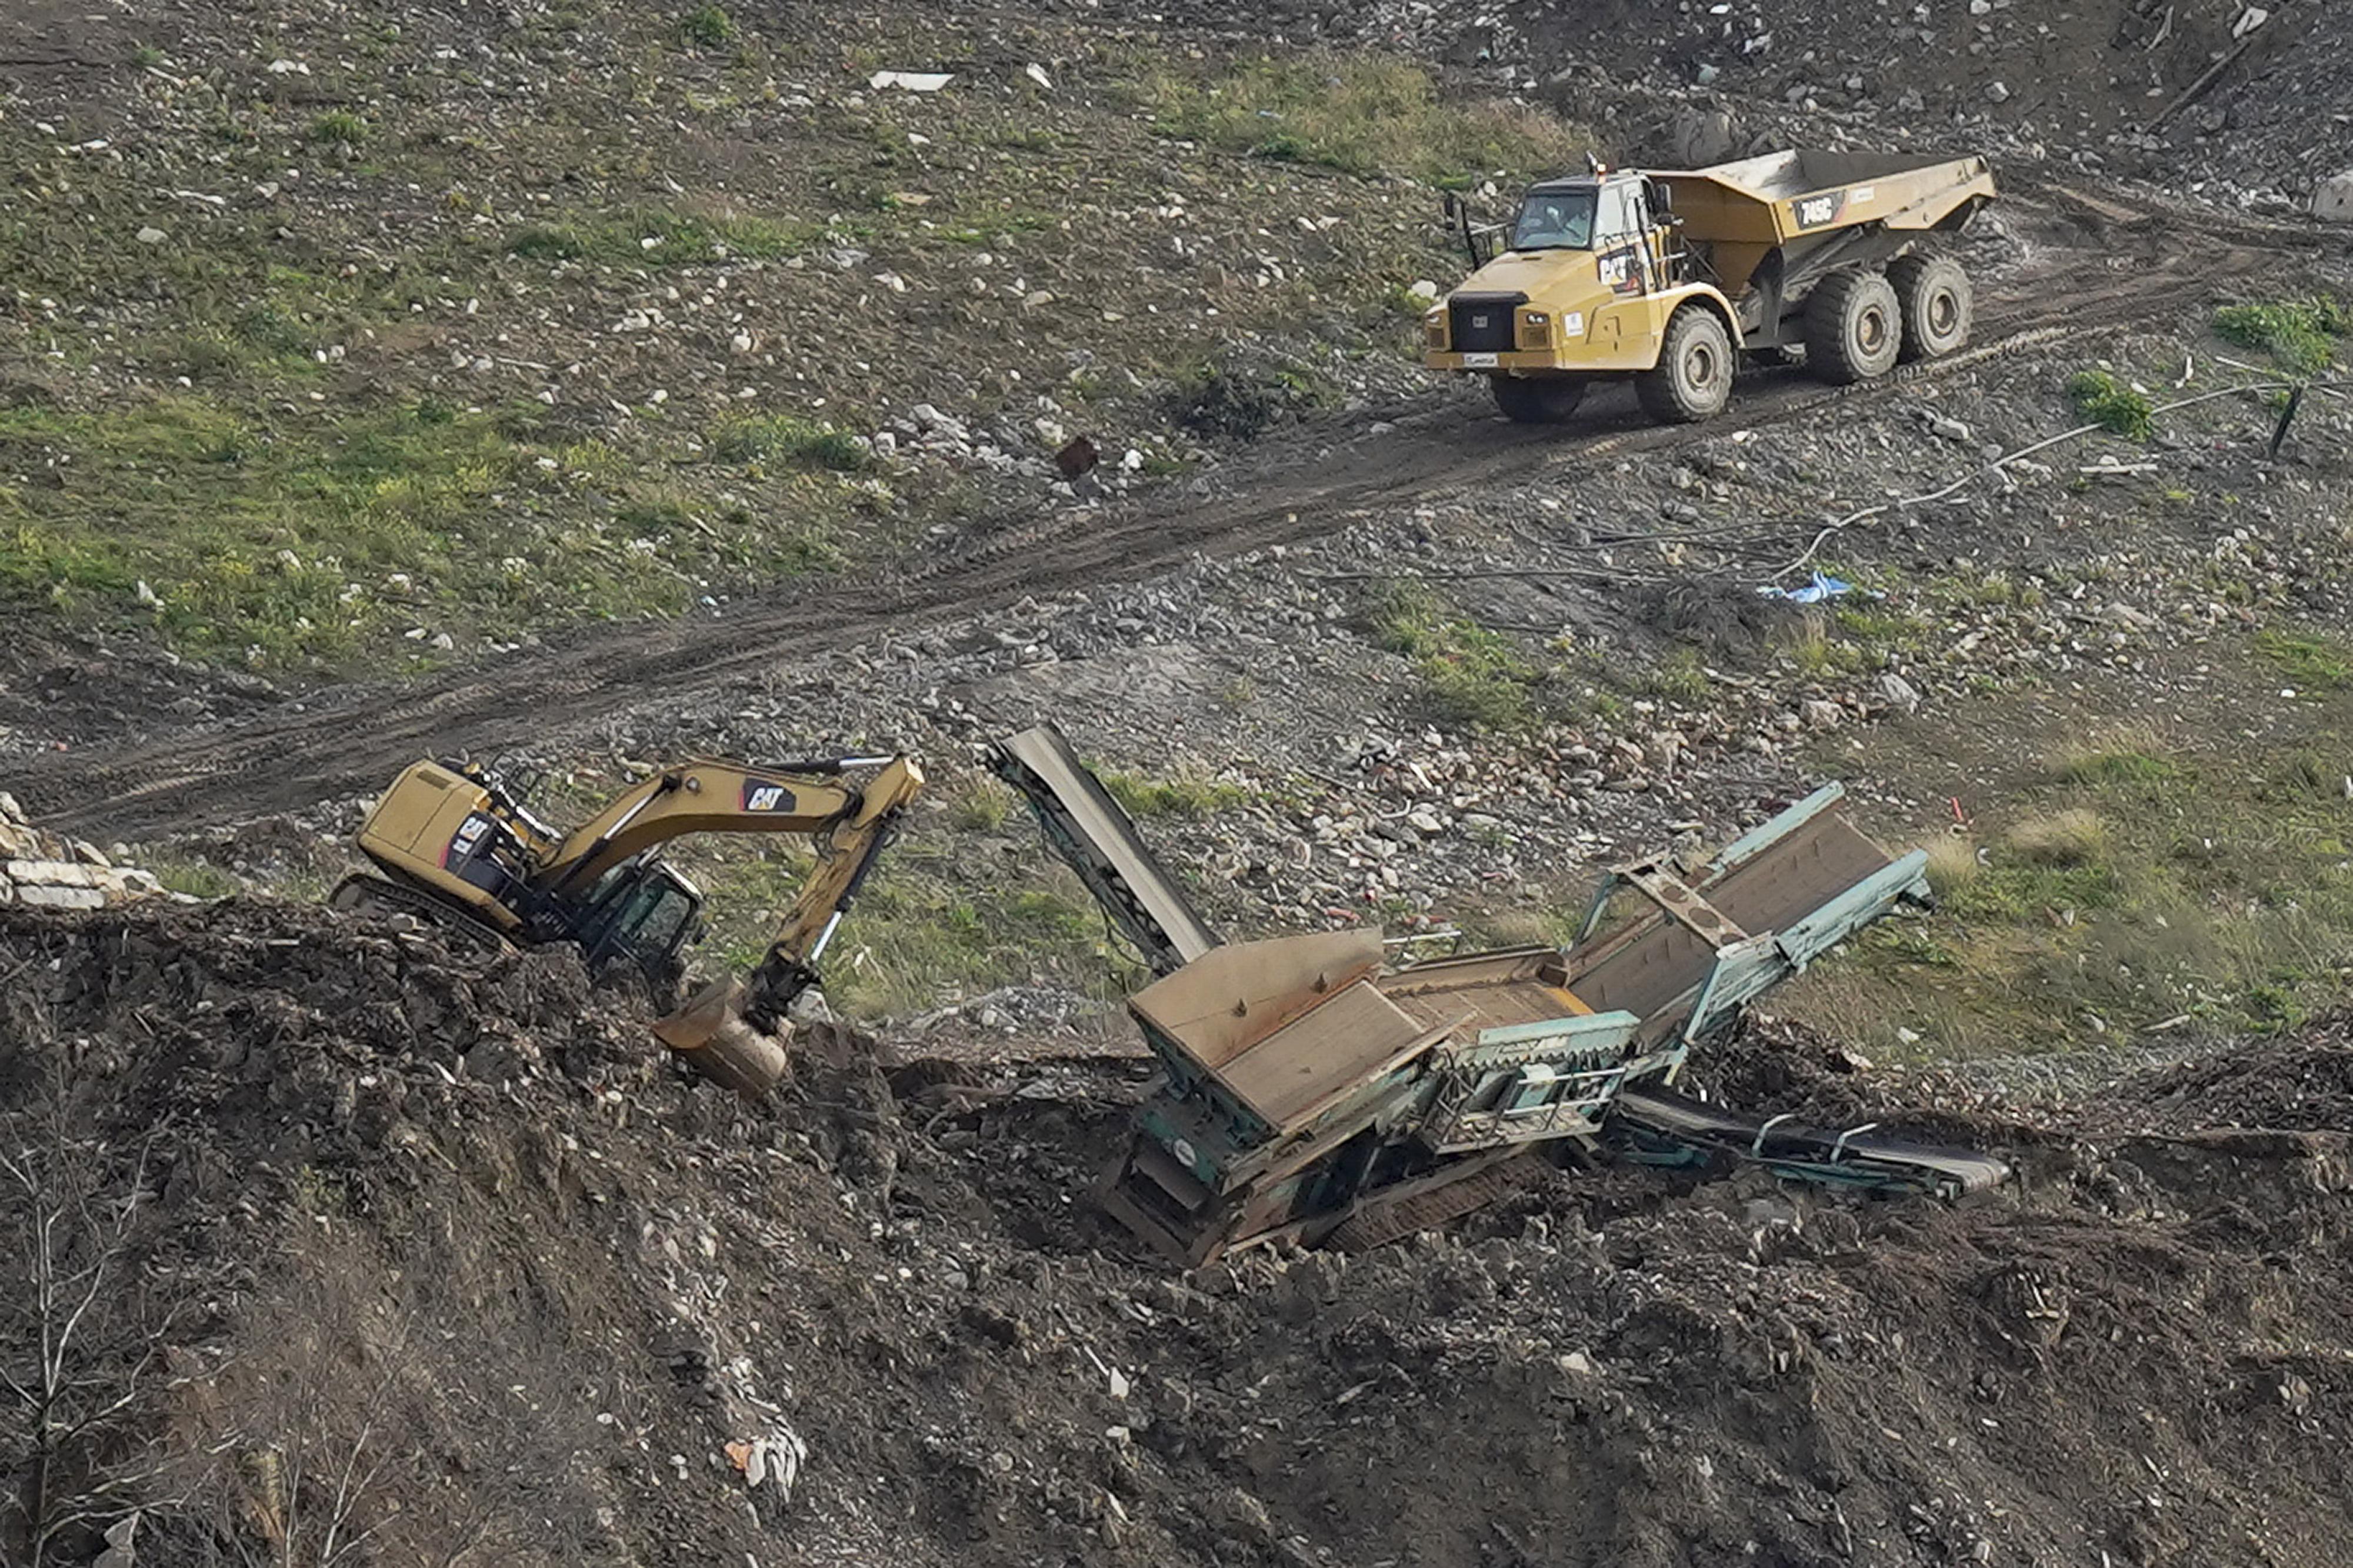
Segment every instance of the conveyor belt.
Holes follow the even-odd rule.
[[[1784,1118],[1754,1119],[1658,1089],[1622,1091],[1612,1105],[1611,1121],[1620,1130],[1673,1145],[1714,1151],[1760,1163],[1798,1179],[1920,1191],[1955,1197],[1999,1185],[2011,1175],[2007,1163],[1992,1155],[1882,1137],[1864,1128],[1839,1131],[1804,1126]]]
[[[1221,943],[1139,837],[1131,820],[1051,725],[1040,725],[1002,741],[991,751],[991,767],[1029,803],[1055,847],[1139,949],[1156,973],[1167,974]]]

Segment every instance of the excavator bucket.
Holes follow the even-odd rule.
[[[742,1011],[745,989],[740,981],[731,979],[712,984],[681,1008],[653,1023],[655,1036],[705,1077],[750,1099],[765,1093],[787,1075],[791,1025],[781,1022],[774,1034],[761,1032],[746,1021]]]

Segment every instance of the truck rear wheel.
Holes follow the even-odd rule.
[[[1685,305],[1669,322],[1656,366],[1635,376],[1637,395],[1645,412],[1659,424],[1696,423],[1720,413],[1729,400],[1735,360],[1729,332],[1712,310],[1699,305]]]
[[[1572,416],[1580,404],[1588,382],[1582,376],[1520,377],[1497,374],[1490,378],[1494,401],[1502,413],[1515,423],[1558,424]]]
[[[1889,265],[1887,276],[1899,301],[1903,341],[1900,356],[1905,362],[1943,357],[1960,349],[1968,341],[1972,322],[1973,298],[1969,279],[1959,263],[1949,257],[1906,255]]]
[[[1894,367],[1903,342],[1902,321],[1896,293],[1886,278],[1873,270],[1849,269],[1834,273],[1815,289],[1805,305],[1805,331],[1808,362],[1818,378],[1831,384],[1850,384],[1882,375]]]

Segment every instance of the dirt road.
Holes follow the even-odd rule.
[[[1026,595],[1142,578],[1198,553],[1230,554],[1325,534],[1372,510],[1504,480],[1567,480],[1595,464],[1810,416],[1844,399],[1883,399],[1995,359],[2158,315],[2193,316],[2221,287],[2294,264],[2305,248],[2295,230],[2157,208],[2137,200],[2047,186],[2010,195],[2006,220],[2029,239],[2021,264],[1980,286],[1978,346],[1950,360],[1911,366],[1881,382],[1830,391],[1787,369],[1750,376],[1728,416],[1699,427],[1651,427],[1609,398],[1609,413],[1563,430],[1520,427],[1453,408],[1377,437],[1316,432],[1227,472],[1227,500],[1155,500],[1113,512],[1064,513],[1000,531],[928,563],[821,582],[736,605],[724,619],[604,627],[533,655],[422,684],[328,688],[227,726],[157,735],[118,746],[28,758],[12,772],[11,789],[47,825],[133,838],[201,829],[369,792],[421,753],[490,753],[652,701],[675,702],[763,669],[889,634],[900,637],[1008,605]]]

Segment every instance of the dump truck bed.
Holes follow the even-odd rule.
[[[1795,149],[1691,171],[1657,173],[1652,177],[1667,186],[1687,240],[1702,244],[1778,245],[1810,235],[1874,222],[1900,231],[1937,227],[1971,201],[1994,195],[1991,170],[1983,157],[1928,161],[1910,156]]]

